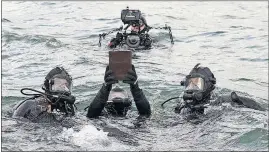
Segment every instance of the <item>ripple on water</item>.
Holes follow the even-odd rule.
[[[268,61],[268,58],[241,58],[238,60],[244,61],[257,62],[264,62]]]
[[[268,59],[263,50],[267,51],[268,37],[268,18],[262,13],[268,11],[268,4],[244,2],[233,2],[231,6],[228,2],[215,3],[193,2],[189,5],[178,1],[175,5],[183,6],[185,11],[171,8],[170,3],[149,2],[135,2],[146,15],[149,26],[162,26],[166,24],[171,26],[175,43],[170,50],[170,42],[168,31],[158,30],[151,30],[150,34],[154,41],[152,49],[135,51],[136,57],[132,61],[139,75],[139,85],[150,102],[152,110],[152,118],[144,123],[139,124],[136,119],[138,112],[134,103],[126,118],[99,117],[101,119],[87,119],[84,109],[91,102],[102,85],[104,72],[108,59],[108,49],[104,47],[98,48],[98,34],[110,31],[113,24],[120,26],[120,10],[126,7],[124,2],[3,2],[3,28],[2,32],[3,86],[2,92],[9,95],[2,96],[2,150],[10,151],[15,150],[33,151],[42,150],[52,151],[59,150],[65,151],[106,150],[138,150],[142,151],[155,150],[188,150],[192,151],[201,150],[225,150],[229,151],[240,150],[268,150],[268,111],[263,112],[246,108],[234,107],[229,103],[217,106],[208,106],[205,115],[195,120],[187,120],[173,111],[179,100],[172,100],[168,102],[161,108],[161,103],[170,98],[182,95],[184,87],[180,86],[180,81],[199,60],[214,71],[227,79],[224,83],[235,85],[239,82],[243,84],[238,94],[256,99],[268,107],[268,99],[259,99],[254,95],[249,93],[257,92],[263,88],[268,88],[267,75],[261,74],[260,69],[266,67]],[[77,99],[78,109],[75,118],[64,121],[59,124],[39,124],[26,121],[13,119],[10,111],[17,102],[26,98],[19,93],[21,88],[28,87],[41,89],[46,73],[58,64],[67,68],[72,75],[74,84],[73,92]],[[231,93],[232,89],[219,86],[214,91],[219,95]],[[230,64],[243,66],[238,67],[241,72],[231,73],[229,68]],[[202,3],[215,9],[215,15],[211,8],[204,14],[204,9],[200,9]],[[102,46],[111,39],[117,33],[113,33],[106,38]],[[245,86],[249,87],[255,85],[255,90],[245,90]],[[255,77],[250,77],[248,71],[255,73]],[[209,49],[201,52],[201,48]],[[156,13],[157,6],[160,12]],[[216,16],[210,17],[208,13]],[[130,92],[128,84],[126,88]],[[244,71],[243,67],[249,69]]]
[[[18,35],[20,34],[4,31],[2,37],[2,38],[5,42],[6,43],[10,43],[14,41],[23,41],[27,43],[34,44],[44,43],[45,41],[46,46],[50,48],[58,48],[64,46],[60,41],[55,38],[49,36],[41,35]]]
[[[244,17],[240,17],[232,15],[222,15],[219,17],[226,19],[247,19]]]
[[[11,21],[5,18],[2,18],[1,21],[4,22],[11,22]]]

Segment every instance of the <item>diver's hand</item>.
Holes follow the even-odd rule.
[[[130,84],[131,87],[138,87],[137,78],[137,76],[134,65],[132,65],[132,69],[129,70],[127,74],[123,80],[123,83],[127,83]]]
[[[108,45],[110,48],[115,48],[117,46],[117,42],[116,38],[113,38]]]
[[[123,34],[118,32],[116,35],[116,39],[119,43],[120,42],[123,40]]]
[[[118,81],[114,75],[113,74],[112,70],[109,70],[109,66],[107,66],[106,69],[104,78],[105,84],[106,87],[108,91],[110,91],[112,87],[112,84],[118,83]]]
[[[116,48],[116,46],[120,44],[122,42],[123,38],[123,34],[118,32],[116,35],[116,38],[113,38],[108,45],[110,48]]]

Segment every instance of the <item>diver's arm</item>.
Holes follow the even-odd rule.
[[[143,34],[144,32],[148,32],[153,28],[147,25],[146,24],[144,29],[143,30]]]
[[[132,94],[137,108],[140,115],[141,116],[145,116],[149,117],[151,114],[151,112],[150,105],[143,92],[139,87],[137,81],[137,76],[134,65],[132,65],[132,70],[129,70],[127,74],[123,80],[123,83],[126,83],[130,84],[130,89]]]
[[[112,38],[108,45],[110,48],[115,48],[118,44],[118,43],[116,38]]]
[[[223,95],[218,97],[215,101],[210,104],[213,105],[217,105],[222,103],[226,103],[228,102],[233,104],[242,105],[248,108],[254,109],[256,110],[265,111],[265,107],[264,109],[258,102],[257,103],[254,99],[250,98],[237,95],[235,92],[230,93],[232,94],[227,95]]]
[[[96,117],[100,115],[105,106],[108,99],[109,94],[113,84],[118,82],[115,77],[112,71],[113,70],[109,70],[109,66],[107,66],[106,69],[104,79],[105,82],[90,105],[88,109],[87,115],[86,116],[90,118]]]
[[[108,45],[110,48],[114,48],[118,45],[120,44],[123,39],[123,37],[122,33],[120,33],[118,32],[116,36],[116,38],[112,38],[112,39]]]
[[[222,104],[223,103],[232,103],[232,101],[230,95],[218,95],[216,99],[215,100],[211,100],[209,104],[209,105],[218,106]]]
[[[134,85],[131,85],[131,91],[137,108],[140,115],[147,116],[148,118],[151,114],[151,110],[149,102],[145,96],[142,90],[138,86],[138,84]]]
[[[99,91],[94,99],[91,103],[88,109],[87,116],[89,118],[97,117],[101,115],[102,110],[103,110],[108,99],[108,96],[110,91],[104,84],[101,89]]]
[[[125,32],[131,25],[129,23],[124,29]]]
[[[238,95],[234,92],[231,93],[231,98],[232,102],[234,102],[240,105],[244,105],[245,107],[257,110],[265,111],[265,108],[264,108],[257,102],[255,100],[251,98],[240,96]]]

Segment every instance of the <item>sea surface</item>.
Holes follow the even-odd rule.
[[[229,2],[219,1],[169,1],[165,2],[157,1],[116,1],[92,2],[80,1],[50,1],[2,1],[2,49],[1,53],[2,69],[2,99],[1,103],[2,115],[2,139],[1,150],[6,151],[20,150],[29,151],[60,150],[64,151],[101,150],[147,150],[151,151],[164,150],[176,151],[187,150],[198,151],[219,150],[259,150],[268,151],[268,1],[233,1]],[[105,69],[108,63],[108,49],[106,45],[116,33],[108,35],[102,42],[102,47],[98,46],[99,34],[109,31],[122,25],[119,12],[127,6],[131,9],[140,9],[145,16],[148,24],[154,27],[162,27],[166,24],[171,27],[175,43],[171,46],[168,31],[154,29],[149,32],[153,39],[152,49],[135,51],[132,62],[136,69],[139,78],[138,83],[151,104],[152,117],[140,126],[136,127],[136,119],[138,115],[135,104],[125,118],[102,117],[96,120],[90,120],[86,118],[84,108],[89,105],[102,85]],[[66,119],[62,124],[33,123],[23,120],[16,120],[11,117],[14,105],[27,97],[20,93],[20,89],[27,87],[40,90],[46,74],[55,66],[63,66],[73,78],[73,94],[76,98],[76,105],[78,109],[75,117]],[[253,98],[267,109],[266,111],[259,111],[247,108],[234,107],[229,104],[208,107],[205,114],[196,121],[188,121],[173,112],[178,100],[173,100],[165,104],[164,109],[160,105],[166,99],[180,95],[184,89],[179,83],[197,63],[210,68],[214,74],[217,80],[215,92],[219,94],[227,94],[235,90],[242,95]],[[126,84],[119,84],[127,89]]]

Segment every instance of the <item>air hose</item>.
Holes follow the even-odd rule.
[[[167,102],[171,100],[181,98],[179,97],[174,97],[170,98],[162,103],[161,105],[163,108],[163,105]]]

